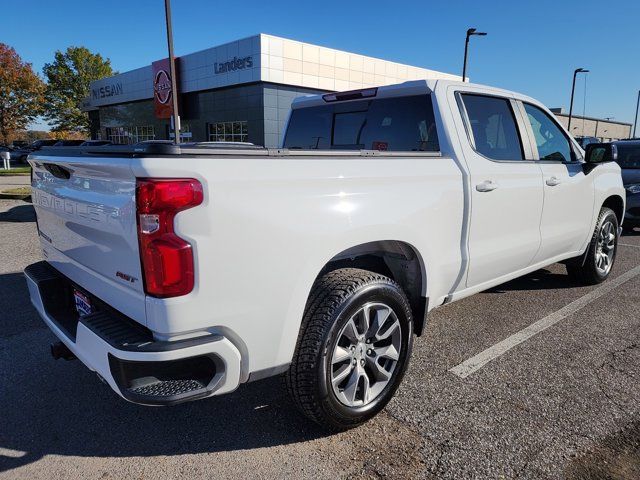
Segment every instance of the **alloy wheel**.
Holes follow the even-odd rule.
[[[339,333],[330,359],[331,381],[333,392],[341,403],[350,407],[360,407],[369,404],[379,396],[391,380],[399,359],[402,346],[402,333],[400,321],[391,307],[382,303],[367,303],[350,318]]]
[[[596,268],[600,274],[604,276],[608,274],[612,267],[616,244],[616,236],[615,225],[610,220],[604,222],[598,234],[595,257]]]

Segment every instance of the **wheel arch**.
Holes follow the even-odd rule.
[[[364,243],[350,247],[333,256],[323,267],[318,274],[317,278],[331,271],[342,268],[358,268],[375,272],[388,277],[398,283],[407,296],[411,305],[414,322],[414,332],[420,337],[424,327],[426,314],[428,309],[427,282],[427,273],[423,258],[414,246],[404,241],[396,240],[378,240]]]
[[[621,225],[624,217],[624,211],[625,205],[624,201],[622,197],[616,194],[607,197],[603,202],[602,207],[607,207],[614,211],[616,215],[619,225]]]

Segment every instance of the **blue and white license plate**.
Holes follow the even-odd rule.
[[[76,310],[80,316],[84,316],[88,315],[92,313],[92,307],[90,299],[84,294],[74,288],[73,292],[75,305]]]

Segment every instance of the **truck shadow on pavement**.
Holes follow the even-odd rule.
[[[35,211],[32,205],[26,203],[11,208],[8,210],[0,213],[0,222],[35,222],[36,218]]]
[[[94,457],[119,457],[169,455],[240,450],[290,444],[323,437],[329,433],[304,419],[289,400],[279,378],[272,378],[244,385],[231,394],[171,407],[142,407],[122,400],[79,361],[55,361],[49,355],[49,344],[56,340],[31,306],[25,281],[21,273],[0,274],[0,472],[12,469],[35,462],[47,455]]]
[[[546,268],[541,269],[524,276],[500,285],[486,291],[488,293],[504,293],[510,291],[526,291],[543,290],[566,289],[574,288],[584,286],[574,280],[567,274],[563,266],[559,272]],[[640,236],[640,229],[636,229],[630,232],[625,232],[620,238],[620,242],[624,243],[626,238]]]
[[[581,285],[570,277],[564,272],[559,273],[553,272],[547,269],[541,269],[527,275],[498,286],[488,290],[487,293],[504,293],[510,291],[550,290],[557,289],[564,289],[580,287]]]
[[[3,386],[2,415],[0,422],[0,472],[12,469],[35,462],[48,455],[91,457],[134,457],[167,456],[253,449],[301,442],[325,436],[326,432],[308,422],[300,416],[284,394],[279,377],[241,386],[236,392],[223,396],[166,408],[143,407],[128,403],[120,398],[77,361],[56,363],[49,357],[48,346],[43,340],[31,344],[28,355],[35,358],[14,357],[14,365],[4,365],[13,371],[12,379]],[[38,334],[38,339],[49,336]]]

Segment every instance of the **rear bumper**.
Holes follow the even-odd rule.
[[[32,303],[44,321],[58,338],[90,369],[98,374],[121,396],[131,402],[148,405],[169,405],[230,392],[239,386],[241,356],[237,348],[225,337],[218,335],[206,335],[173,342],[155,341],[151,331],[104,304],[98,298],[92,297],[98,306],[98,311],[79,318],[72,305],[72,282],[52,267],[46,262],[40,262],[25,268],[25,273]]]

